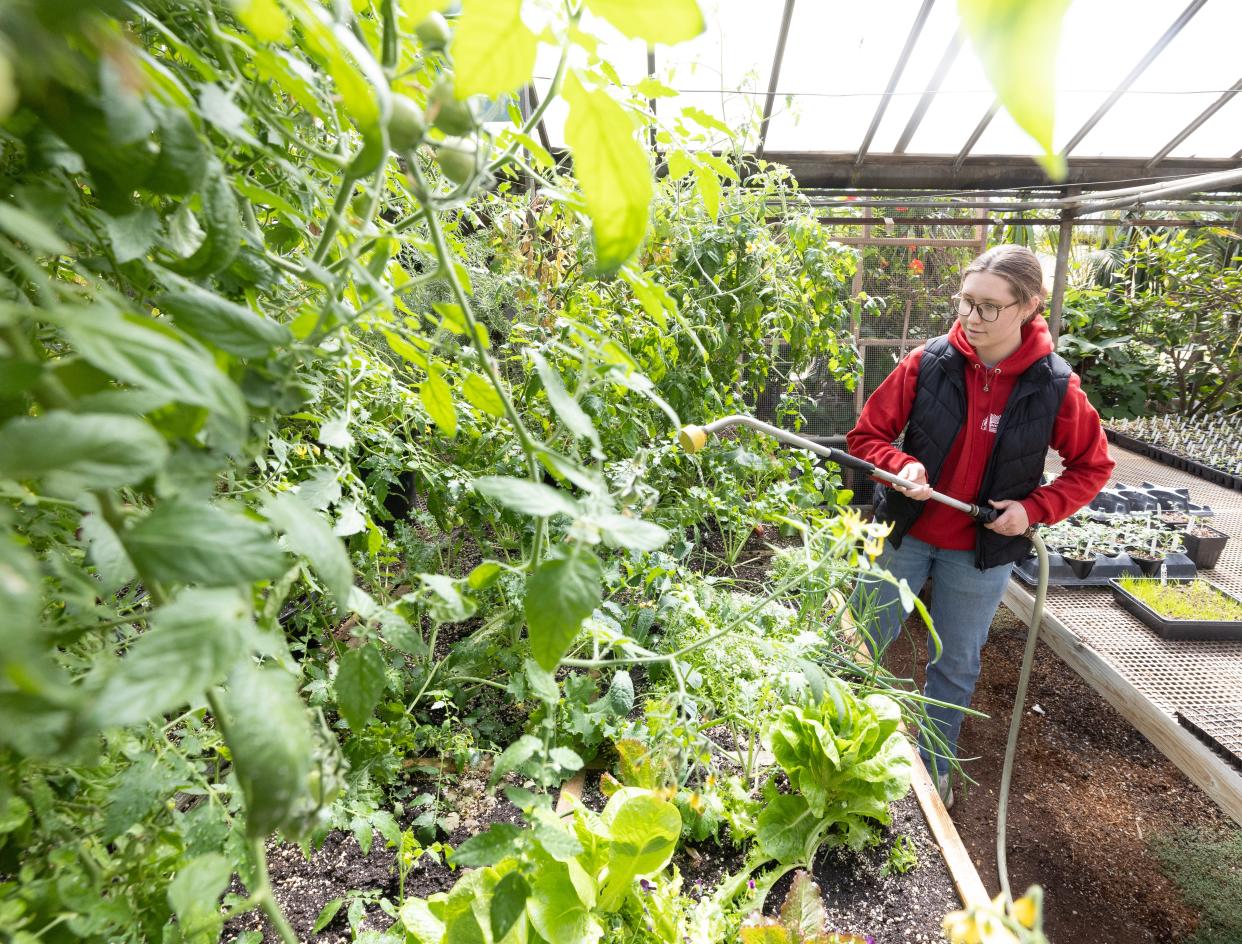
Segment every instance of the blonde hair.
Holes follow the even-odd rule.
[[[1038,258],[1032,251],[1022,246],[1006,244],[992,247],[972,261],[962,273],[963,277],[973,272],[989,272],[1004,278],[1010,285],[1020,303],[1026,304],[1033,298],[1038,298],[1039,304],[1027,321],[1031,320],[1044,310],[1047,297],[1042,268]]]

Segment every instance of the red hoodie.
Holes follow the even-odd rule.
[[[1045,319],[1036,318],[1023,328],[1020,348],[990,370],[984,366],[957,321],[949,332],[949,342],[967,358],[965,377],[967,417],[947,457],[935,488],[940,492],[972,504],[977,499],[984,471],[995,439],[996,426],[1021,373],[1054,349]],[[1091,501],[1107,483],[1114,467],[1098,415],[1083,393],[1078,375],[1072,374],[1053,428],[1050,445],[1061,455],[1065,471],[1048,486],[1038,487],[1022,501],[1031,524],[1050,524],[1060,521]],[[869,398],[855,428],[846,436],[850,453],[894,474],[916,458],[892,446],[906,426],[915,397],[918,372],[923,346],[907,355]],[[971,550],[976,544],[976,524],[967,514],[930,500],[908,533],[921,540],[945,549]]]

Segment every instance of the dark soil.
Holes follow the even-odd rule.
[[[1009,802],[1007,854],[1011,884],[1015,894],[1038,882],[1045,891],[1045,929],[1051,941],[1126,944],[1187,942],[1200,923],[1200,911],[1188,903],[1163,868],[1157,850],[1170,839],[1190,831],[1214,836],[1238,834],[1218,807],[1087,684],[1041,643],[1034,662]],[[1027,629],[1019,619],[1002,606],[993,625],[972,707],[991,717],[965,719],[958,748],[967,773],[979,783],[971,788],[957,784],[953,819],[991,895],[997,892],[995,841],[999,782],[1012,705]],[[888,666],[898,676],[910,677],[910,646],[892,646]],[[918,681],[922,685],[926,635],[915,630],[920,650]]]
[[[394,921],[373,900],[379,897],[399,901],[399,887],[395,850],[387,847],[384,839],[376,832],[369,854],[364,855],[352,833],[338,830],[329,833],[322,846],[307,858],[296,844],[268,842],[269,869],[275,896],[300,941],[312,941],[316,944],[345,944],[352,940],[345,906],[319,935],[310,933],[323,907],[334,899],[356,893],[371,893],[361,928],[381,931]],[[443,797],[453,804],[458,818],[455,828],[443,841],[454,847],[498,822],[523,823],[522,813],[500,793],[494,796],[486,792],[486,772],[468,771],[444,786]],[[418,860],[405,879],[405,895],[423,897],[450,889],[461,875],[426,855]],[[280,940],[260,911],[252,911],[227,924],[224,939],[231,942],[243,931],[262,930],[265,943]],[[244,895],[243,887],[236,882],[230,891]]]
[[[878,942],[943,942],[941,925],[945,915],[962,906],[938,846],[932,838],[913,792],[891,806],[892,822],[885,830],[883,842],[874,847],[857,852],[842,849],[830,850],[816,861],[814,877],[821,889],[828,914],[827,928],[831,931],[871,936]],[[913,842],[917,864],[903,875],[886,875],[884,869],[894,842],[904,834]],[[792,883],[792,872],[777,882],[768,898],[768,910],[777,911]]]
[[[776,550],[802,545],[801,535],[785,536],[773,525],[760,525],[750,534],[733,564],[728,564],[726,542],[718,527],[709,522],[700,529],[697,536],[698,545],[688,564],[705,575],[731,578],[742,591],[761,592],[766,588],[772,556]],[[688,539],[696,540],[692,532]]]

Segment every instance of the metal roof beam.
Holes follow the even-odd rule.
[[[903,48],[895,64],[885,91],[882,96],[856,157],[855,166],[861,166],[865,158],[897,84],[906,66],[932,8],[935,0],[924,0],[912,25]]]
[[[764,104],[758,142],[755,152],[756,159],[762,157],[765,148],[769,125],[773,110],[777,87],[794,7],[795,0],[785,0],[783,12],[767,91]]]
[[[1242,79],[1238,79],[1230,89],[1226,91],[1214,102],[1210,105],[1153,156],[1146,166],[1150,168],[1162,161],[1167,155],[1200,127],[1238,93],[1242,88]]]
[[[766,150],[765,159],[787,165],[804,189],[848,188],[852,191],[914,189],[952,191],[954,196],[962,192],[1010,190],[1016,188],[1048,188],[1048,182],[1042,167],[1026,155],[973,154],[958,167],[953,154],[919,156],[873,153],[861,168],[855,166],[856,152]],[[1143,167],[1149,157],[1107,158],[1085,157],[1068,159],[1068,173],[1062,187],[1076,185],[1083,189],[1098,191],[1131,186],[1134,181],[1151,179],[1152,173]],[[1238,159],[1168,158],[1160,167],[1160,176],[1169,179],[1239,168]],[[1165,181],[1150,180],[1143,186],[1150,187]],[[1221,187],[1235,192],[1240,187]]]
[[[998,111],[1000,104],[999,99],[994,99],[992,103],[954,160],[953,167],[954,172],[960,169],[963,163]]]
[[[1067,156],[1091,131],[1121,97],[1205,4],[1207,0],[1192,0],[1173,23],[1148,51],[1122,82],[1108,97],[1070,140],[1061,151],[1062,156]]]
[[[1136,193],[1126,194],[1101,200],[1072,199],[1066,201],[1067,205],[1077,205],[1080,213],[1091,213],[1137,205],[1187,193],[1242,186],[1242,167],[1217,173],[1193,176],[1147,188]]]
[[[961,48],[963,41],[962,33],[959,28],[953,35],[937,67],[894,149],[894,153],[904,153],[913,136],[923,119]]]

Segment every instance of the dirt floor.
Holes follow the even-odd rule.
[[[1010,880],[1015,894],[1036,882],[1045,889],[1047,935],[1058,944],[1091,940],[1092,944],[1134,944],[1198,940],[1241,943],[1232,933],[1201,927],[1201,916],[1163,869],[1156,849],[1192,834],[1219,839],[1238,833],[1218,807],[1091,688],[1041,643],[1033,668],[1010,799],[1007,831]],[[997,893],[995,838],[999,781],[1015,689],[1026,636],[1026,626],[1002,606],[983,654],[982,671],[972,706],[990,715],[987,719],[966,717],[958,747],[967,771],[979,785],[957,788],[952,817],[991,894]],[[910,648],[899,644],[891,649],[890,670],[909,678]],[[926,652],[921,646],[919,685]],[[1221,868],[1238,868],[1236,863],[1221,863]]]

